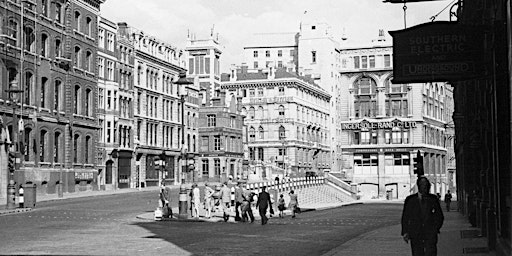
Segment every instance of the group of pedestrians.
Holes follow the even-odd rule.
[[[266,187],[261,187],[262,191],[257,195],[249,190],[246,184],[238,183],[234,190],[234,203],[235,221],[253,223],[255,219],[251,207],[254,203],[261,217],[261,224],[265,225],[268,221],[267,213],[273,215],[274,211],[270,194],[266,191]],[[221,189],[217,192],[205,182],[204,196],[201,201],[199,189],[197,184],[193,184],[191,194],[190,192],[192,207],[192,217],[199,218],[199,206],[202,202],[206,211],[205,218],[211,218],[214,208],[221,209],[223,221],[227,222],[229,218],[229,212],[231,207],[231,190],[228,186],[228,182],[223,182]],[[288,207],[293,213],[292,218],[295,218],[295,213],[298,212],[298,201],[297,196],[292,189],[290,192],[290,201]],[[279,203],[279,217],[284,217],[283,211],[287,208],[284,205],[284,200],[283,195],[280,195]]]

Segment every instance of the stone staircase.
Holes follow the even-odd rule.
[[[321,185],[303,188],[294,191],[298,196],[299,206],[304,209],[309,208],[318,208],[340,206],[344,203],[354,201],[354,199],[348,194],[330,185],[324,184]],[[288,203],[289,201],[289,197],[288,193],[284,194],[285,202]]]

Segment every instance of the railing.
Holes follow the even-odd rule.
[[[260,192],[262,187],[265,186],[267,187],[267,191],[271,189],[276,189],[279,193],[287,191],[310,187],[315,186],[319,186],[325,184],[325,177],[301,177],[299,178],[291,178],[284,181],[277,182],[275,181],[248,183],[248,189],[257,194]]]
[[[351,194],[351,195],[354,199],[356,196],[356,195],[352,190],[351,185],[342,180],[335,176],[329,173],[327,173],[326,177],[326,181],[330,182],[335,185],[341,188]]]

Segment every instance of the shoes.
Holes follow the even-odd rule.
[[[297,217],[295,216],[295,215],[291,217],[293,218]]]

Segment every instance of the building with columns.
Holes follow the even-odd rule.
[[[161,180],[165,180],[167,184],[179,184],[184,178],[179,167],[179,158],[184,147],[188,145],[188,149],[197,149],[196,143],[197,133],[196,121],[198,105],[197,84],[189,85],[181,89],[175,82],[178,78],[178,74],[186,72],[183,51],[140,30],[129,26],[125,23],[118,23],[119,35],[128,38],[133,45],[134,51],[134,119],[135,124],[134,135],[135,168],[128,179],[134,184],[133,180],[138,180],[140,186],[158,186]],[[180,99],[181,95],[185,95],[185,102],[183,106]]]
[[[244,48],[244,62],[250,71],[266,70],[271,66],[275,69],[285,69],[300,76],[308,76],[331,96],[329,107],[330,119],[327,124],[328,128],[329,166],[325,171],[337,173],[341,172],[342,157],[340,136],[341,132],[340,124],[341,120],[340,109],[342,103],[340,92],[341,81],[339,71],[340,67],[339,42],[332,33],[329,23],[308,14],[303,16],[298,32],[288,33],[269,33],[255,34],[251,40]]]
[[[228,94],[237,97],[242,97],[242,112],[245,116],[245,123],[247,131],[249,161],[248,180],[255,180],[274,179],[275,176],[286,177],[303,177],[307,175],[323,175],[324,171],[329,170],[330,155],[329,140],[329,106],[331,97],[327,92],[313,82],[311,78],[298,76],[283,69],[275,70],[272,64],[267,70],[250,71],[244,66],[232,69],[230,74],[223,74],[221,88],[226,90]]]
[[[231,179],[243,179],[242,171],[243,149],[243,116],[241,112],[239,98],[226,94],[225,89],[221,89],[220,61],[222,52],[218,41],[212,33],[208,39],[196,39],[194,35],[189,35],[185,51],[189,69],[187,76],[199,80],[199,117],[198,122],[199,146],[198,151],[192,150],[199,153],[195,163],[194,174],[194,181],[211,181],[222,182]]]
[[[416,176],[413,172],[413,165],[418,149],[424,157],[425,174],[433,184],[433,192],[445,192],[448,185],[447,172],[448,150],[445,144],[447,125],[450,121],[449,105],[453,106],[452,87],[445,83],[405,84],[392,84],[392,60],[393,50],[390,42],[386,41],[381,30],[381,36],[370,45],[356,48],[340,49],[342,66],[340,70],[342,85],[340,89],[342,97],[341,113],[343,117],[341,123],[341,136],[343,156],[342,169],[345,179],[357,184],[364,198],[384,197],[388,192],[394,198],[405,198],[414,188]]]

